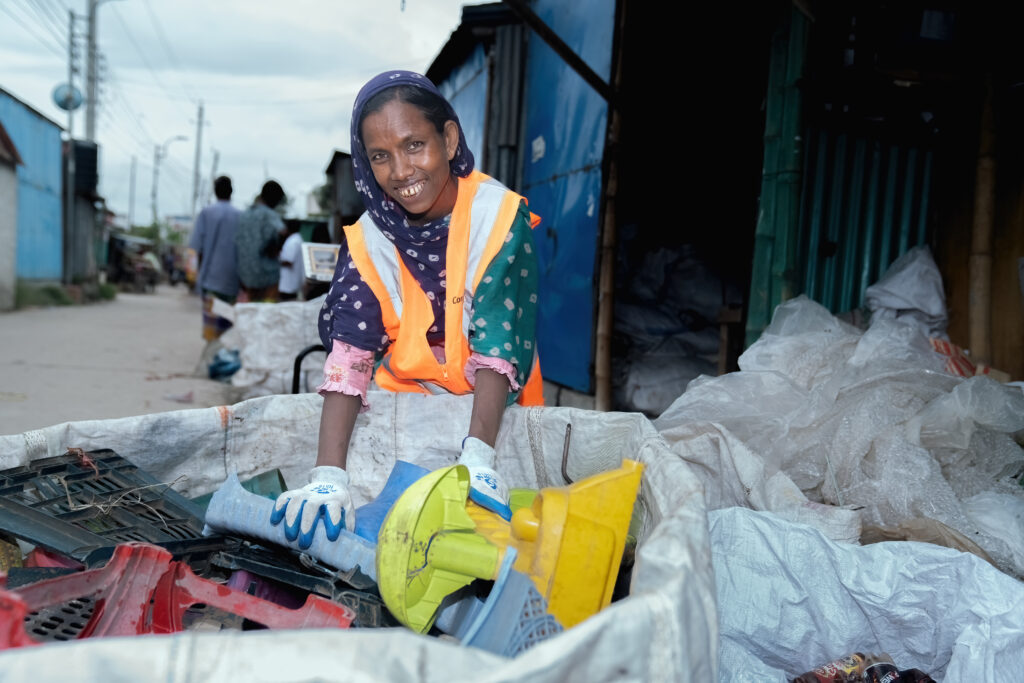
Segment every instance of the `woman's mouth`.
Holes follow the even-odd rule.
[[[404,199],[409,199],[418,195],[423,189],[426,183],[421,180],[407,186],[396,188],[397,195]]]

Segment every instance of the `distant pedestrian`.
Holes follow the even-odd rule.
[[[297,221],[286,225],[286,236],[279,255],[280,273],[278,288],[280,301],[292,301],[297,299],[301,288],[303,276],[303,267],[301,253],[303,241]]]
[[[189,245],[196,252],[198,260],[197,286],[203,303],[202,335],[208,342],[218,338],[233,324],[228,320],[213,313],[213,299],[219,299],[229,304],[234,304],[240,287],[236,262],[236,233],[239,221],[240,211],[231,204],[232,184],[230,177],[220,176],[214,182],[215,203],[202,209],[197,218]]]
[[[284,229],[284,223],[280,215],[274,210],[284,198],[284,191],[276,181],[269,180],[263,186],[253,205],[241,214],[236,237],[238,272],[242,293],[240,300],[273,302],[277,300],[280,274],[279,256]]]

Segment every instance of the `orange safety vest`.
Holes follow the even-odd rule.
[[[468,340],[471,306],[467,306],[488,266],[500,250],[515,218],[522,198],[492,178],[475,170],[466,178],[460,178],[456,202],[451,215],[446,254],[445,322],[444,363],[438,363],[425,337],[434,320],[431,302],[403,262],[394,244],[385,237],[367,212],[355,224],[344,227],[350,256],[362,277],[380,303],[384,326],[391,343],[374,376],[378,386],[390,391],[467,394],[473,391],[463,370],[471,354]],[[532,372],[517,401],[522,405],[543,405],[542,378],[535,351]],[[540,220],[531,214],[531,228]]]

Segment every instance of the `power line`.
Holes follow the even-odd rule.
[[[34,38],[62,59],[66,56],[63,49],[56,47],[53,43],[42,37],[21,18],[11,12],[10,6],[2,4],[0,4],[0,8]]]
[[[132,34],[127,25],[115,8],[111,8],[114,15],[120,24],[125,35],[129,40],[135,49],[141,60],[154,79],[162,89],[169,100],[175,99],[170,96],[170,92],[155,71],[147,58],[145,52],[139,45]]]
[[[160,42],[166,53],[172,66],[179,72],[183,70],[167,38],[160,21],[151,7],[149,0],[145,0],[144,5]],[[179,81],[183,91],[191,102],[195,102],[196,99],[184,84]]]
[[[113,95],[117,98],[116,102],[121,106],[141,133],[146,138],[147,144],[155,144],[154,138],[146,128],[141,119],[135,112],[121,90],[119,79],[112,77],[109,81]]]
[[[286,104],[308,104],[324,102],[351,102],[357,93],[354,91],[350,93],[316,97],[261,100],[217,99],[203,98],[203,102],[208,105],[249,107],[264,106],[276,106]],[[146,82],[125,78],[121,78],[122,82],[136,88],[160,90],[160,87]],[[176,97],[164,92],[166,97],[179,101],[183,101],[182,97]],[[243,86],[247,90],[252,90],[252,86]],[[217,89],[221,89],[218,85]]]
[[[66,39],[66,27],[61,19],[55,19],[53,15],[48,13],[39,2],[39,0],[25,0],[31,10],[40,19],[39,24],[45,28],[51,35],[55,37],[59,44],[63,44]]]
[[[104,108],[101,113],[101,117],[105,117],[110,124],[117,126],[118,138],[120,140],[125,140],[129,139],[137,144],[140,149],[146,149],[152,146],[152,143],[144,139],[125,125],[122,119],[123,113],[111,108]]]
[[[33,0],[33,2],[46,12],[51,17],[56,20],[57,24],[61,25],[67,17],[69,8],[61,2],[56,2],[60,7],[58,8],[41,0]]]
[[[31,21],[50,35],[59,44],[63,44],[66,37],[63,30],[59,25],[55,27],[51,17],[43,12],[41,9],[30,0],[24,0],[25,5],[17,5],[22,13]]]

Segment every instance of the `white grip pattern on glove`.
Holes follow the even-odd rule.
[[[283,492],[277,499],[270,520],[272,524],[277,524],[284,520],[286,538],[291,541],[298,539],[300,549],[308,548],[312,542],[317,521],[322,519],[327,538],[332,541],[338,538],[343,527],[354,532],[355,522],[354,507],[348,487],[349,477],[344,469],[332,466],[321,466],[311,469],[308,486]]]
[[[508,506],[509,500],[509,491],[504,479],[494,468],[496,457],[495,449],[475,437],[468,437],[464,440],[462,452],[457,463],[468,467],[470,478],[470,498],[478,504],[498,514],[508,521],[511,517],[511,512]]]

